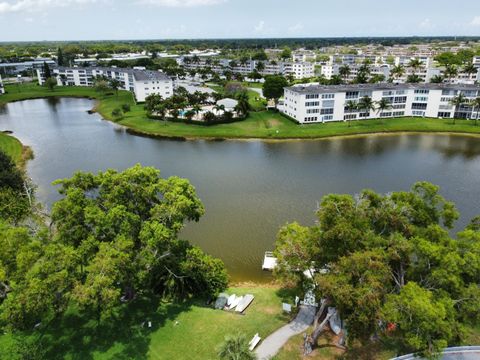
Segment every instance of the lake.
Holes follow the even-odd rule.
[[[282,224],[294,221],[309,225],[315,222],[314,212],[321,197],[329,193],[357,193],[366,187],[381,192],[407,190],[415,181],[426,180],[440,185],[442,195],[456,203],[462,215],[457,224],[456,231],[465,226],[470,218],[480,213],[480,138],[466,136],[425,134],[379,135],[350,138],[276,142],[256,141],[172,141],[140,137],[129,134],[121,127],[101,119],[99,115],[86,113],[95,103],[86,99],[53,98],[10,103],[0,109],[0,130],[11,130],[23,143],[32,147],[36,158],[28,163],[28,174],[38,186],[38,198],[48,206],[60,197],[50,183],[56,179],[68,177],[77,170],[97,172],[108,168],[124,169],[138,163],[159,168],[163,177],[176,175],[190,179],[206,208],[206,215],[197,223],[187,225],[181,235],[211,254],[224,260],[233,281],[270,281],[271,275],[260,270],[264,252],[273,249],[277,231]]]

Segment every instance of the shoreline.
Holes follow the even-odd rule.
[[[109,98],[103,99],[99,94],[88,94],[94,90],[87,88],[63,88],[61,93],[50,92],[35,85],[35,90],[42,90],[42,93],[29,93],[27,88],[24,92],[10,93],[12,98],[8,98],[9,93],[0,96],[0,105],[16,102],[52,98],[81,98],[95,101],[94,105],[88,112],[98,114],[101,118],[125,129],[127,133],[137,136],[174,141],[191,141],[200,140],[216,142],[227,141],[259,141],[271,143],[277,142],[326,140],[348,138],[358,138],[372,136],[381,136],[411,134],[423,134],[446,135],[480,137],[480,125],[467,124],[472,130],[465,129],[465,124],[460,123],[456,125],[443,123],[447,127],[445,130],[439,129],[437,124],[433,124],[434,129],[429,130],[430,123],[419,124],[424,125],[425,129],[413,128],[408,130],[409,124],[401,125],[396,129],[397,123],[387,124],[389,120],[398,121],[404,118],[383,119],[381,124],[373,123],[370,130],[365,123],[356,124],[352,126],[365,126],[365,129],[353,130],[349,133],[346,127],[342,127],[345,122],[334,122],[320,125],[325,127],[326,134],[318,134],[319,126],[312,128],[312,134],[308,134],[308,125],[304,126],[297,124],[299,132],[306,131],[302,134],[289,136],[276,136],[280,130],[284,133],[289,131],[296,132],[290,128],[276,129],[267,127],[261,131],[270,131],[263,135],[248,135],[249,128],[242,129],[234,126],[241,123],[232,123],[232,135],[219,134],[214,135],[216,125],[212,125],[212,135],[196,134],[184,134],[180,130],[178,135],[170,133],[178,129],[170,128],[170,132],[161,133],[161,127],[159,132],[146,130],[139,128],[146,119],[140,117],[136,118],[131,115],[116,121],[107,115],[112,103],[108,100],[119,102],[118,98]],[[255,113],[251,113],[251,122],[261,122],[263,119],[255,119]],[[138,127],[133,124],[125,124],[124,120],[140,123]],[[386,124],[394,127],[390,129],[385,129]],[[463,129],[452,129],[453,126],[463,127]],[[340,127],[340,131],[336,133],[335,127]],[[234,134],[244,131],[246,135]],[[265,118],[271,115],[265,111]],[[271,113],[272,118],[279,113]],[[423,119],[427,122],[436,119]],[[365,120],[375,122],[377,119]],[[81,92],[76,94],[70,91],[76,91]],[[124,96],[121,101],[127,101]],[[412,121],[407,116],[406,121]],[[126,91],[124,95],[130,96]],[[196,125],[183,125],[187,127]],[[290,121],[285,118],[285,122],[290,126],[286,121]],[[7,99],[1,99],[7,95]],[[201,129],[208,129],[207,126]],[[193,132],[199,129],[194,128]],[[250,131],[255,132],[255,128]],[[229,131],[228,127],[225,132]]]

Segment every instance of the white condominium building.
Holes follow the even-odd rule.
[[[147,96],[151,94],[160,94],[162,97],[167,98],[173,95],[173,83],[172,79],[163,73],[158,71],[154,71],[134,69],[91,67],[82,68],[78,67],[69,68],[59,67],[52,70],[52,75],[56,77],[58,86],[93,86],[96,77],[104,77],[108,79],[117,79],[120,83],[120,88],[134,93],[135,97],[138,102],[144,102]],[[43,69],[37,69],[37,73],[39,84],[43,85],[45,78],[44,79]]]
[[[466,104],[457,108],[449,104],[453,97],[461,93],[469,100],[480,96],[480,85],[466,84],[400,84],[382,83],[380,84],[343,85],[326,86],[305,84],[285,88],[284,103],[282,112],[302,124],[334,121],[411,116],[439,118],[475,118],[480,112]],[[361,99],[367,96],[375,103],[383,99],[387,100],[390,104],[389,109],[381,111],[377,110],[364,110],[352,109],[347,104],[351,101],[358,104]]]
[[[4,94],[5,92],[5,91],[4,87],[3,82],[0,74],[0,95]]]

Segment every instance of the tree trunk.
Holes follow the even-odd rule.
[[[326,307],[329,303],[330,302],[326,299],[322,299],[321,301],[321,305],[318,311],[315,316],[313,325],[314,329],[317,327],[319,319],[321,318],[326,308]]]
[[[325,327],[331,316],[332,316],[336,313],[330,313],[332,314],[327,314],[325,318],[314,330],[311,337],[312,337],[312,346],[314,346],[317,344],[318,338]]]

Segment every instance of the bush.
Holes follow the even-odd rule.
[[[121,109],[119,108],[115,108],[114,110],[113,108],[111,115],[116,119],[120,119],[123,115],[123,113]]]
[[[121,108],[123,111],[125,113],[130,111],[130,105],[128,104],[123,104],[121,107]]]

